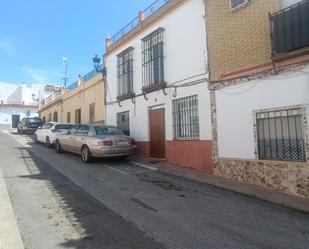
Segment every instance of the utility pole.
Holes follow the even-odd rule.
[[[64,79],[64,87],[66,88],[68,78],[67,77],[67,72],[68,62],[68,58],[64,57],[62,57],[62,59],[61,63],[65,65],[65,69],[64,76],[63,81]]]

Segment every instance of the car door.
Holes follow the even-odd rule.
[[[38,129],[35,133],[38,141],[41,142],[42,142],[42,134],[45,127],[45,125],[41,126],[43,127],[38,128]]]
[[[64,134],[59,137],[60,143],[62,147],[63,151],[64,150],[73,152],[72,146],[73,142],[72,142],[75,136],[76,132],[78,128],[78,125],[75,125],[70,128],[67,133]]]
[[[87,143],[87,139],[89,130],[89,126],[87,125],[80,125],[77,130],[76,134],[73,141],[73,146],[72,144],[75,153],[81,153],[81,148],[83,144]]]
[[[54,124],[52,123],[48,123],[46,124],[45,124],[39,132],[39,137],[40,135],[39,141],[43,142],[44,144],[46,141],[46,137],[48,136],[48,132],[50,129]]]

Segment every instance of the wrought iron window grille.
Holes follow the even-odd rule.
[[[129,111],[124,111],[126,112],[117,113],[117,127],[124,132],[124,134],[128,135],[129,137],[130,133],[130,124]]]
[[[117,90],[118,95],[117,99],[120,101],[128,98],[132,98],[135,95],[133,91],[133,52],[134,50],[132,46],[124,51],[117,55],[117,72],[118,88],[118,92]]]
[[[166,83],[164,80],[164,45],[163,38],[164,30],[163,28],[159,28],[147,36],[142,39],[142,57],[143,63],[142,61],[143,73],[142,77],[143,79],[143,89],[142,87],[143,92],[149,92],[158,90],[166,87]]]
[[[295,161],[305,161],[305,145],[303,127],[303,114],[301,108],[296,108],[292,109],[287,109],[276,111],[268,111],[256,113],[256,127],[257,133],[258,155],[259,159],[266,160]]]
[[[186,97],[174,100],[173,101],[173,131],[174,139],[181,140],[198,140],[200,135],[199,124],[198,102],[198,98],[197,94],[192,96]]]

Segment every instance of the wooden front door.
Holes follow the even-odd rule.
[[[165,158],[165,119],[164,117],[165,113],[164,109],[153,109],[155,110],[150,110],[149,114],[150,132],[150,157],[155,158]]]

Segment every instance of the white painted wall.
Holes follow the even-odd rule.
[[[307,108],[307,114],[309,118],[309,66],[304,70],[297,73],[291,73],[280,75],[270,77],[266,79],[252,81],[248,83],[225,88],[216,92],[218,128],[218,141],[219,157],[234,158],[238,158],[255,159],[254,151],[255,147],[253,119],[253,111],[258,109],[273,108],[295,105],[305,105]]]
[[[13,84],[2,82],[0,82],[0,101],[3,101],[4,104],[13,104],[18,105],[22,104],[32,106],[38,106],[38,101],[35,100],[38,99],[42,96],[46,95],[48,93],[44,89],[46,85],[40,84]],[[30,111],[30,116],[38,116],[37,111],[39,110],[36,108],[14,108],[2,106],[0,109],[0,124],[11,124],[12,120],[12,114],[19,114],[21,118],[25,117],[27,112]],[[34,94],[34,99],[33,97]]]
[[[165,81],[169,84],[192,76],[201,74],[206,72],[207,62],[206,35],[204,17],[204,6],[202,0],[190,0],[139,35],[106,57],[107,77],[108,90],[107,97],[107,101],[115,101],[117,96],[117,54],[129,47],[134,47],[134,90],[136,94],[140,94],[142,86],[142,44],[141,39],[160,27],[164,28]],[[142,97],[137,97],[135,105],[129,100],[121,102],[122,108],[117,104],[107,105],[107,124],[116,124],[116,113],[130,110],[130,127],[131,135],[138,141],[149,141],[148,126],[148,111],[151,106],[161,105],[165,107],[166,135],[166,140],[172,140],[173,136],[172,123],[172,98],[173,89],[167,89],[167,97],[160,91],[147,94],[148,102]],[[200,140],[211,140],[211,122],[209,92],[206,81],[201,84],[184,88],[177,88],[177,98],[198,94],[200,121]],[[201,78],[201,76],[194,78],[196,79]]]
[[[31,117],[36,116],[38,116],[37,111],[39,110],[36,108],[1,108],[0,106],[0,124],[12,124],[12,115],[15,114],[20,115],[20,119],[24,117],[26,117],[26,113],[29,111],[30,111],[30,115]]]
[[[48,93],[44,90],[45,86],[46,85],[40,84],[14,84],[2,82],[0,82],[0,102],[1,100],[5,103],[16,104],[20,104],[24,103],[26,105],[36,105],[37,101],[33,100],[37,99],[42,95],[46,94]],[[33,96],[34,94],[34,99],[33,99]]]

